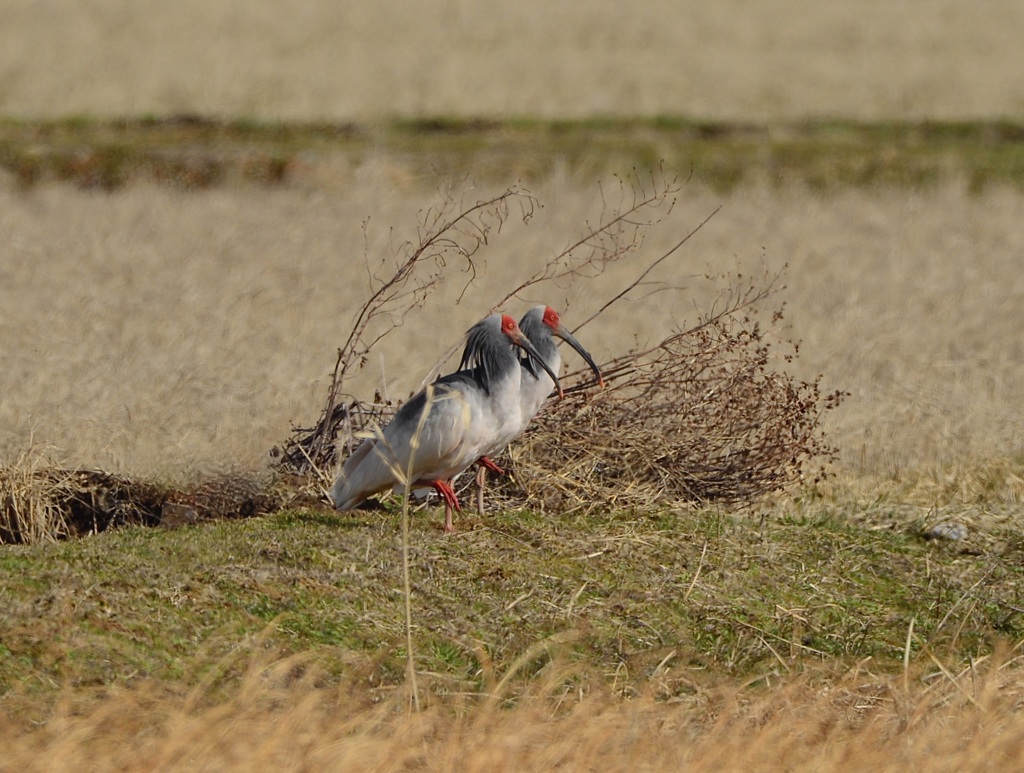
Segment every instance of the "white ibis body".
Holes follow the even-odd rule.
[[[510,316],[495,314],[484,319],[469,331],[466,350],[471,353],[471,367],[438,379],[405,403],[379,435],[365,440],[346,461],[330,492],[336,508],[343,510],[354,508],[371,496],[404,483],[407,474],[411,484],[433,486],[445,502],[445,532],[453,531],[452,509],[461,509],[450,483],[453,477],[473,464],[491,444],[491,439],[502,431],[507,421],[518,417],[522,371],[514,346],[522,347],[530,356],[540,357],[536,349]]]
[[[486,478],[486,470],[490,469],[500,474],[501,470],[488,457],[501,451],[522,432],[537,414],[556,384],[551,374],[557,374],[561,367],[561,357],[555,341],[556,337],[565,341],[576,350],[592,369],[600,386],[605,386],[600,369],[589,353],[564,326],[558,313],[549,306],[540,305],[529,309],[519,322],[520,328],[536,347],[537,355],[529,354],[520,361],[522,371],[519,397],[520,401],[519,420],[515,425],[508,425],[508,431],[496,437],[494,442],[479,461],[480,465],[477,475],[477,510],[483,515],[483,494]]]

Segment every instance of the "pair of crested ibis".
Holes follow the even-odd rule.
[[[588,352],[563,325],[557,312],[545,305],[531,308],[518,323],[508,315],[493,314],[471,327],[458,371],[434,381],[404,404],[380,433],[364,441],[347,459],[330,492],[336,509],[352,509],[373,495],[401,486],[406,479],[414,487],[431,486],[445,503],[445,532],[453,532],[452,511],[461,509],[451,484],[454,477],[478,463],[478,507],[482,513],[485,470],[503,471],[490,460],[523,432],[554,388],[562,396],[558,373],[562,362],[554,338],[565,340],[584,358],[603,387],[601,371]]]

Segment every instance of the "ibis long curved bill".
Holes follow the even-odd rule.
[[[557,375],[541,355],[534,345],[518,327],[515,331],[509,335],[510,340],[524,350],[533,360],[541,365],[541,366],[551,378],[558,393],[560,399],[564,398],[564,393]],[[578,351],[582,351],[582,347],[576,341],[575,347],[579,347]],[[585,358],[590,359],[589,355],[586,353]],[[571,339],[571,334],[566,333]]]
[[[605,386],[602,373],[599,367],[589,353],[571,333],[565,327],[559,318],[554,324],[550,325],[552,334],[560,338],[571,346],[585,361],[593,371],[601,388]]]

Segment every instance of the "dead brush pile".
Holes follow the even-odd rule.
[[[161,504],[165,496],[158,486],[132,481],[124,477],[96,470],[76,470],[42,465],[23,458],[19,463],[0,469],[0,543],[31,543],[80,536],[105,530],[109,527],[131,523],[149,524],[158,522]]]
[[[775,368],[771,348],[761,327],[748,317],[726,316],[703,322],[694,329],[673,334],[654,347],[624,355],[603,366],[607,387],[602,392],[573,390],[564,401],[551,401],[505,457],[514,474],[494,481],[492,498],[511,506],[562,510],[606,506],[641,508],[655,504],[748,502],[799,480],[820,476],[834,451],[820,435],[821,412],[837,405],[842,396],[835,392],[823,398],[818,381],[805,382]],[[566,379],[571,385],[586,379],[590,373],[579,371]]]
[[[488,478],[488,498],[496,507],[550,510],[562,512],[608,506],[633,509],[689,503],[743,504],[800,481],[819,481],[836,452],[820,432],[823,413],[840,405],[842,392],[821,393],[820,377],[810,382],[797,379],[777,366],[793,361],[797,347],[782,341],[779,346],[792,348],[790,353],[776,356],[768,331],[737,307],[749,308],[765,296],[764,288],[752,288],[727,311],[703,320],[690,330],[673,333],[655,346],[630,352],[601,365],[607,388],[599,391],[588,368],[575,371],[564,378],[565,400],[550,399],[526,431],[497,461],[510,475]],[[338,457],[344,459],[375,426],[385,426],[399,406],[391,403],[354,401],[335,407]],[[472,498],[472,476],[466,475],[457,491],[465,502]],[[772,315],[771,324],[782,321],[781,310]]]
[[[282,493],[267,482],[241,475],[216,476],[184,490],[98,470],[72,469],[46,464],[41,460],[24,457],[17,463],[0,469],[0,544],[27,544],[85,536],[119,526],[134,525],[174,527],[217,518],[245,517],[277,509],[282,503]]]
[[[798,346],[778,339],[773,328],[782,320],[782,309],[765,310],[779,290],[779,274],[766,271],[761,278],[733,277],[707,313],[687,330],[671,332],[654,347],[629,352],[601,365],[609,388],[598,393],[583,370],[566,377],[567,399],[550,403],[500,461],[515,473],[493,482],[491,500],[499,506],[568,509],[602,506],[641,507],[689,502],[745,503],[797,481],[817,477],[835,453],[821,435],[821,415],[841,402],[842,392],[822,396],[819,377],[812,382],[800,381],[783,370],[797,355]],[[386,424],[398,407],[377,397],[370,403],[345,392],[346,377],[367,362],[372,348],[419,309],[447,278],[444,268],[463,261],[475,276],[474,255],[506,223],[512,204],[518,204],[526,223],[537,205],[530,193],[514,187],[501,195],[461,210],[450,195],[439,208],[428,211],[419,226],[420,242],[401,245],[394,275],[371,282],[372,296],[356,315],[351,335],[339,352],[326,403],[315,426],[297,429],[277,454],[279,468],[302,475],[318,475],[323,483],[364,438]],[[662,222],[674,206],[677,182],[658,173],[620,183],[618,199],[610,204],[602,191],[605,208],[597,225],[587,224],[583,236],[490,307],[494,312],[538,285],[547,289],[584,281],[638,255],[647,231]],[[577,330],[620,300],[670,289],[649,278],[653,270],[673,255],[705,224],[709,216],[599,307]],[[776,356],[771,340],[788,349]],[[463,496],[472,483],[462,482]],[[424,383],[440,373],[439,365]]]

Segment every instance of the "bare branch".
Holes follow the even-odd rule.
[[[638,286],[652,270],[677,251],[713,217],[720,211],[721,205],[712,212],[669,250],[650,264],[636,279],[608,301],[589,317],[577,326],[574,330],[579,330],[601,314],[608,308]]]
[[[583,234],[546,262],[543,266],[490,306],[490,312],[503,309],[510,300],[520,297],[525,290],[541,283],[562,281],[570,283],[578,279],[589,279],[602,274],[608,266],[639,252],[647,230],[662,222],[674,209],[678,188],[675,177],[667,177],[660,168],[642,177],[635,171],[629,180],[618,179],[618,200],[612,205],[603,185],[599,187],[602,199],[602,213],[596,225],[587,223]],[[465,344],[463,339],[452,344],[438,359],[420,383],[421,388],[435,379],[452,357]]]
[[[644,230],[658,223],[670,214],[675,204],[675,194],[679,192],[675,178],[667,179],[662,170],[650,173],[650,187],[643,183],[635,172],[626,205],[626,183],[620,180],[620,203],[608,209],[607,202],[598,225],[592,226],[576,241],[546,263],[544,267],[509,292],[492,307],[492,311],[502,308],[510,299],[519,297],[524,290],[543,281],[582,276],[584,271],[592,268],[599,275],[607,265],[637,250],[642,246]],[[646,219],[631,219],[642,213],[649,215]],[[588,249],[583,255],[577,254],[583,247]]]

